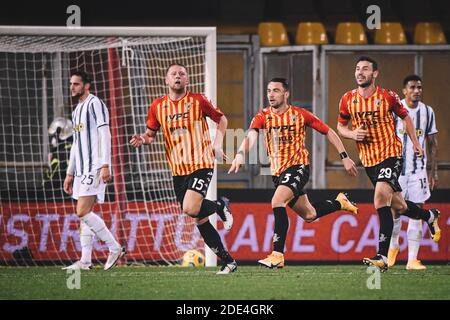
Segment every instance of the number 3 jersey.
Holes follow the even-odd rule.
[[[392,91],[378,87],[377,86],[375,92],[367,99],[360,95],[357,88],[344,94],[339,103],[339,115],[338,120],[340,124],[347,125],[350,120],[352,129],[353,130],[361,126],[368,131],[366,138],[362,141],[357,141],[357,146],[360,159],[364,167],[372,167],[391,157],[400,157],[402,154],[402,144],[400,139],[396,136],[394,114],[403,119],[408,115],[408,111],[403,107],[397,94]]]
[[[306,127],[308,126],[323,134],[327,134],[330,128],[313,114],[302,108],[289,105],[287,109],[283,114],[277,114],[273,112],[271,107],[265,108],[254,117],[249,128],[257,130],[264,129],[265,141],[271,165],[271,172],[273,176],[280,176],[281,173],[290,167],[296,165],[309,165],[308,152],[305,146]]]
[[[397,136],[401,139],[403,146],[403,150],[402,154],[403,158],[403,162],[402,175],[413,173],[414,174],[421,170],[426,170],[427,161],[426,156],[426,140],[427,136],[434,134],[438,132],[436,127],[435,116],[433,109],[421,102],[419,102],[417,108],[409,108],[404,98],[401,102],[404,107],[408,110],[408,113],[411,118],[415,128],[417,138],[424,151],[424,156],[418,157],[414,152],[412,146],[412,142],[405,130],[403,121],[399,117],[395,117],[396,129]]]

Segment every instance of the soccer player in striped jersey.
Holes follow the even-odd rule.
[[[416,75],[410,75],[405,78],[403,82],[403,93],[406,98],[400,101],[408,111],[414,125],[417,138],[424,151],[423,157],[419,157],[412,150],[412,143],[406,133],[403,121],[398,117],[394,117],[396,124],[396,130],[397,136],[401,139],[403,146],[403,156],[404,162],[399,180],[404,198],[415,203],[421,207],[430,196],[430,189],[433,190],[436,185],[438,179],[437,172],[437,162],[436,158],[437,150],[437,132],[434,112],[432,108],[421,102],[422,94],[422,79]],[[407,236],[408,244],[408,260],[406,270],[424,270],[426,268],[417,257],[422,237],[422,224],[421,220],[411,219],[408,222]],[[401,220],[398,218],[394,220],[394,226],[388,256],[388,267],[394,266],[399,250],[399,235],[401,227]],[[429,178],[427,180],[427,165],[426,148],[427,144],[431,162],[431,168]]]
[[[125,255],[125,251],[114,238],[102,218],[92,211],[95,203],[103,203],[106,185],[111,179],[110,167],[111,163],[111,138],[109,126],[109,115],[108,110],[102,100],[90,93],[91,79],[89,75],[82,71],[77,71],[71,74],[70,87],[72,97],[78,100],[78,104],[72,113],[72,120],[74,131],[74,138],[70,154],[70,158],[63,190],[77,200],[76,212],[80,219],[80,240],[82,248],[82,255],[81,259],[65,269],[89,269],[91,265],[92,244],[94,235],[106,243],[109,249],[109,254],[103,269],[107,270],[115,266],[118,260]]]
[[[245,154],[249,151],[257,139],[259,130],[263,131],[265,135],[265,141],[270,161],[273,181],[276,188],[272,201],[272,206],[274,214],[273,252],[266,258],[257,262],[269,268],[284,268],[284,250],[289,221],[287,216],[286,207],[288,205],[307,222],[311,222],[319,218],[341,209],[357,214],[357,207],[349,201],[344,193],[339,193],[335,200],[324,200],[311,204],[303,188],[308,181],[310,172],[308,154],[305,144],[306,127],[310,127],[327,136],[328,140],[332,143],[339,153],[345,168],[350,175],[356,176],[357,172],[354,162],[349,158],[341,141],[337,134],[317,117],[305,109],[287,104],[290,93],[288,82],[283,78],[274,78],[267,84],[267,95],[270,105],[257,114],[252,120],[249,132],[239,148],[229,172],[237,172],[244,161]]]
[[[357,144],[359,156],[368,176],[375,188],[374,204],[380,219],[379,246],[377,255],[372,258],[364,258],[363,262],[367,265],[376,265],[383,273],[388,269],[387,258],[393,227],[393,213],[395,218],[402,214],[414,219],[421,219],[427,222],[434,240],[439,242],[440,232],[438,224],[439,211],[437,209],[425,210],[410,201],[405,201],[401,193],[401,188],[398,181],[402,168],[402,144],[395,132],[394,114],[403,119],[406,131],[411,140],[413,152],[419,157],[423,155],[423,150],[416,136],[414,126],[407,110],[403,107],[397,94],[392,91],[375,86],[375,81],[379,73],[376,61],[369,57],[361,57],[356,61],[355,76],[358,88],[347,92],[342,97],[339,104],[338,131],[344,138],[355,140]],[[347,128],[350,122],[352,128]]]
[[[168,67],[165,80],[169,90],[168,94],[154,100],[150,106],[148,112],[146,133],[139,135],[134,135],[130,141],[130,145],[137,148],[144,144],[152,143],[158,130],[162,130],[164,137],[166,154],[172,173],[175,192],[184,213],[196,219],[198,228],[205,242],[221,260],[222,264],[220,271],[216,274],[226,274],[234,272],[237,268],[236,262],[225,249],[218,232],[211,224],[208,217],[216,212],[223,220],[225,229],[230,230],[234,221],[229,207],[228,199],[222,198],[216,201],[212,201],[205,198],[209,184],[213,175],[214,158],[221,159],[227,158],[222,149],[223,138],[227,125],[227,119],[224,114],[211,103],[204,95],[187,91],[189,81],[187,69],[183,64],[173,63]],[[211,143],[206,116],[218,124],[215,141]]]

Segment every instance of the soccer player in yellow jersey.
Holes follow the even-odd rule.
[[[202,94],[192,93],[186,89],[189,82],[187,69],[183,64],[175,63],[169,66],[166,73],[166,84],[170,93],[162,97],[155,99],[149,108],[147,120],[147,131],[141,135],[134,135],[130,141],[130,145],[137,148],[144,144],[152,143],[158,130],[163,130],[166,154],[172,173],[175,192],[184,213],[196,219],[198,228],[205,242],[217,256],[221,259],[222,265],[218,274],[228,274],[234,272],[237,268],[237,264],[225,249],[217,231],[211,224],[208,217],[216,212],[224,222],[225,229],[229,230],[234,222],[229,207],[228,199],[222,198],[217,201],[205,199],[206,193],[213,174],[214,158],[226,158],[222,148],[222,141],[227,125],[227,120],[224,114],[218,109]],[[217,123],[217,132],[214,143],[210,141],[206,117],[210,118]]]
[[[397,94],[392,91],[376,86],[375,81],[379,73],[376,61],[372,58],[363,56],[357,60],[355,68],[355,78],[358,88],[345,93],[339,102],[338,133],[345,138],[355,140],[357,144],[359,156],[365,168],[367,174],[375,188],[374,205],[377,210],[380,222],[379,245],[377,255],[372,258],[364,258],[363,262],[367,265],[376,265],[383,273],[388,269],[387,256],[393,229],[393,216],[404,215],[414,219],[421,219],[427,222],[434,241],[440,241],[440,230],[438,225],[439,209],[424,210],[410,201],[405,201],[401,193],[402,189],[398,181],[403,166],[402,151],[402,143],[395,131],[394,114],[403,119],[407,134],[411,140],[413,152],[419,156],[423,156],[423,150],[416,136],[414,126],[406,108],[402,105]],[[350,123],[352,128],[347,128]]]
[[[341,209],[356,214],[358,209],[348,199],[345,194],[340,193],[335,200],[324,200],[311,204],[303,188],[308,181],[310,172],[308,154],[305,144],[306,127],[310,127],[327,136],[328,140],[332,143],[340,154],[345,168],[350,175],[356,176],[357,171],[353,161],[349,158],[341,141],[337,134],[317,117],[305,109],[287,104],[290,92],[288,82],[283,78],[274,78],[267,85],[267,95],[270,105],[257,114],[252,121],[248,135],[244,140],[233,162],[229,172],[238,172],[240,165],[244,163],[244,156],[250,149],[258,137],[258,130],[264,130],[267,149],[270,160],[273,181],[276,188],[272,201],[272,206],[274,213],[274,221],[273,252],[266,258],[258,261],[258,263],[269,268],[284,268],[284,248],[289,222],[286,210],[287,204],[307,222],[311,222],[321,217]]]

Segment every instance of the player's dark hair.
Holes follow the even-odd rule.
[[[413,75],[408,75],[408,76],[404,78],[403,83],[403,87],[407,87],[405,86],[407,85],[409,81],[420,81],[422,82],[421,76],[420,78],[418,75],[412,74]]]
[[[188,70],[188,69],[185,65],[178,62],[174,62],[172,63],[167,67],[166,72],[166,76],[169,70],[172,66],[178,66],[183,67],[187,72]]]
[[[287,79],[279,77],[274,77],[276,78],[272,78],[269,82],[277,82],[282,84],[283,88],[287,91],[289,91],[289,82],[288,84]]]
[[[91,84],[92,83],[92,79],[90,75],[84,71],[80,70],[77,70],[73,72],[72,71],[71,76],[78,76],[80,77],[83,84],[87,84],[87,83]]]
[[[374,71],[378,70],[378,65],[376,61],[370,57],[366,56],[360,56],[356,62],[356,64],[362,61],[366,61],[372,63],[373,71]]]

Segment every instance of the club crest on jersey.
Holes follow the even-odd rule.
[[[381,105],[381,100],[380,99],[376,99],[375,101],[375,105],[376,107],[380,107]]]
[[[163,108],[167,108],[168,106],[169,105],[165,102],[167,101],[163,101],[161,107]]]
[[[79,123],[81,124],[74,125],[73,130],[76,132],[80,132],[84,129],[84,125],[83,123]]]
[[[295,115],[291,115],[291,120],[292,122],[296,122],[297,120],[297,116]]]
[[[190,110],[191,106],[191,102],[188,102],[186,105],[187,110]]]

